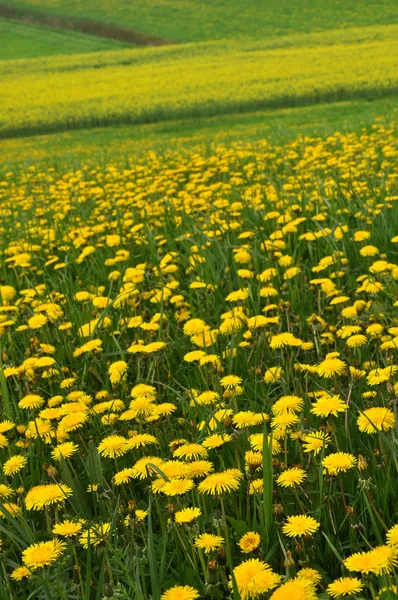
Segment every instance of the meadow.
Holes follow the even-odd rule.
[[[147,34],[160,36],[167,40],[177,42],[194,42],[227,39],[243,41],[242,39],[265,39],[276,36],[346,28],[360,26],[360,27],[398,23],[398,13],[395,0],[295,0],[267,0],[247,1],[243,11],[241,0],[150,0],[136,0],[132,3],[128,0],[87,0],[83,3],[79,0],[70,0],[66,3],[61,0],[6,0],[1,4],[18,10],[35,20],[40,20],[40,15],[52,15],[56,18],[83,20],[90,19],[103,23],[126,26]]]
[[[396,310],[398,286],[396,188],[396,130],[379,124],[366,133],[311,137],[278,145],[260,141],[154,153],[96,167],[91,163],[63,171],[31,167],[19,173],[6,173],[1,183],[3,278],[2,295],[2,476],[3,598],[86,598],[183,598],[288,598],[336,597],[340,590],[356,592],[358,597],[373,598],[394,582],[397,550],[395,487],[397,463],[396,436]]]
[[[398,201],[397,50],[398,14],[393,0],[346,1],[272,0],[242,3],[235,0],[76,1],[10,0],[0,5],[0,66],[0,496],[0,600],[398,600],[398,514],[396,485],[398,474]]]
[[[121,48],[125,45],[117,40],[105,40],[94,36],[84,35],[71,31],[67,31],[36,25],[26,24],[6,19],[0,19],[0,35],[1,39],[0,56],[0,60],[28,58],[46,56],[56,54],[65,54],[80,53],[111,49]]]

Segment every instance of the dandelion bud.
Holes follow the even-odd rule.
[[[283,564],[284,568],[290,568],[294,567],[295,563],[295,562],[290,551],[287,551],[286,556],[286,557]]]
[[[367,470],[368,466],[368,464],[366,460],[362,455],[358,455],[358,461],[357,466],[358,470],[363,471]]]

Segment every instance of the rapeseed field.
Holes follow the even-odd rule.
[[[101,163],[94,158],[57,168],[34,164],[5,173],[0,182],[2,277],[0,289],[1,422],[0,427],[1,598],[29,599],[219,599],[308,600],[333,598],[396,599],[398,555],[397,471],[398,299],[397,127],[379,124],[357,133],[337,133],[323,138],[307,136],[281,144],[263,140],[159,151]]]
[[[369,28],[350,28],[325,35],[315,34],[297,37],[243,42],[239,44],[229,42],[177,45],[156,48],[119,50],[34,59],[1,61],[0,65],[2,117],[0,123],[0,138],[119,124],[136,124],[160,122],[181,118],[204,117],[273,108],[393,95],[398,92],[398,25]]]

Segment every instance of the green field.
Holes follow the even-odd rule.
[[[148,34],[157,35],[166,39],[183,42],[222,39],[252,38],[265,39],[278,35],[289,35],[299,32],[309,32],[349,27],[396,23],[398,19],[398,9],[396,0],[247,0],[243,3],[239,0],[146,0],[103,0],[99,2],[92,0],[70,0],[66,3],[62,0],[31,0],[27,2],[9,1],[4,3],[14,7],[67,17],[90,18],[103,22],[126,26]]]
[[[127,45],[115,40],[105,39],[93,36],[81,34],[76,32],[30,24],[22,23],[8,19],[0,19],[0,60],[10,59],[33,58],[58,54],[66,54],[81,53],[120,48]]]

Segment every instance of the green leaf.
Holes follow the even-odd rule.
[[[398,600],[398,595],[394,592],[391,590],[386,590],[379,595],[379,600]]]
[[[157,560],[154,545],[153,531],[152,524],[152,495],[150,491],[149,494],[148,517],[148,557],[150,574],[152,593],[153,600],[160,600],[160,593],[158,585]]]
[[[273,477],[272,454],[272,435],[268,437],[267,427],[264,423],[263,436],[263,508],[265,531],[267,538],[267,543],[269,546],[272,523],[273,489]]]
[[[103,481],[103,474],[101,458],[99,453],[96,447],[92,441],[90,441],[88,455],[86,461],[86,468],[90,479],[90,483],[95,484],[95,483],[101,485]]]
[[[83,488],[77,476],[72,475],[71,470],[63,457],[61,457],[60,466],[60,472],[63,483],[72,488],[73,494],[68,500],[74,508],[77,514],[87,518],[92,516],[91,510],[87,501],[87,498]]]
[[[249,528],[245,521],[241,520],[237,520],[231,517],[227,516],[227,520],[232,526],[238,535],[241,536],[245,534],[249,529]]]

